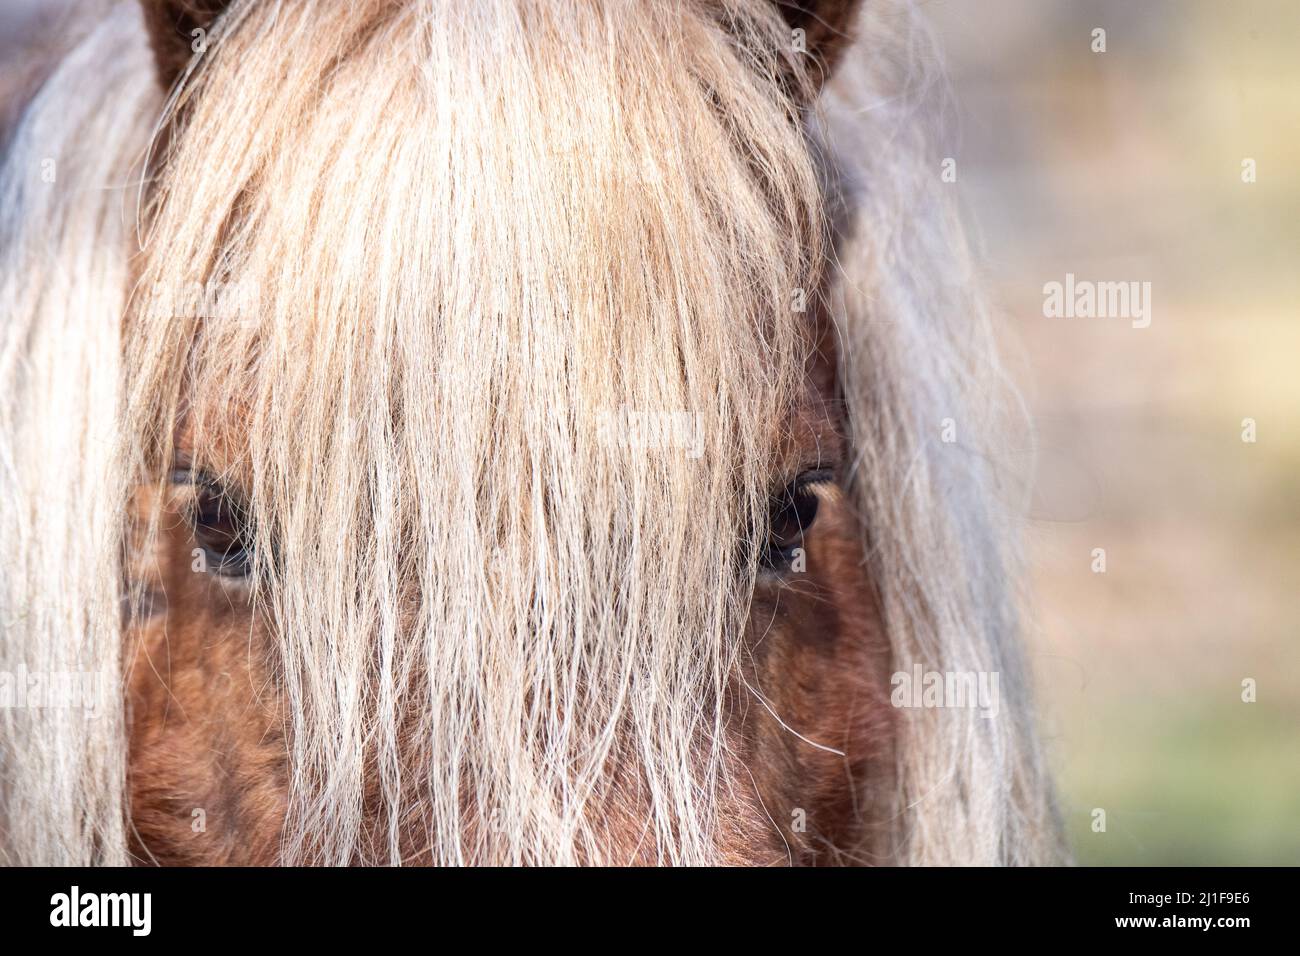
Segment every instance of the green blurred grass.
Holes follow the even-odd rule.
[[[1300,745],[1296,713],[1267,703],[1228,703],[1207,708],[1201,695],[1193,701],[1159,700],[1140,703],[1128,697],[1104,714],[1094,714],[1087,738],[1070,740],[1072,757],[1061,779],[1068,831],[1080,865],[1300,865]],[[1107,811],[1107,833],[1091,831],[1091,808],[1101,807]],[[1283,690],[1260,676],[1260,697]]]

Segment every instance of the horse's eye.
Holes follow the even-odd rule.
[[[201,484],[197,490],[193,513],[195,541],[204,552],[210,570],[227,577],[242,577],[248,574],[251,562],[251,543],[248,522],[245,513],[218,489]]]
[[[820,469],[803,473],[772,500],[769,521],[769,535],[763,563],[769,569],[784,570],[789,568],[796,550],[804,546],[804,536],[814,523],[820,502],[812,486],[830,480],[830,471]]]

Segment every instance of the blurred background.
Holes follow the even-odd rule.
[[[982,263],[1009,340],[1012,369],[1037,430],[1037,484],[1029,549],[1038,617],[1030,651],[1076,859],[1083,864],[1300,864],[1300,4],[1290,0],[931,0],[921,5],[941,43],[956,105],[957,187],[982,238]],[[1150,281],[1152,324],[1136,330],[1127,319],[1045,318],[1043,286],[1068,274],[1095,281]],[[1094,808],[1106,810],[1106,832],[1093,832]],[[1256,442],[1242,442],[1245,418],[1256,421]],[[1241,700],[1246,678],[1256,681],[1256,702]],[[1093,52],[1095,28],[1105,29],[1106,52]],[[1106,572],[1093,572],[1096,548],[1105,548]],[[1254,159],[1255,183],[1242,182],[1245,159]]]
[[[1037,615],[1031,646],[1039,697],[1077,860],[1086,864],[1300,864],[1300,256],[1300,1],[1281,0],[921,0],[944,54],[956,105],[956,187],[981,235],[983,266],[1005,328],[1011,365],[1037,431],[1038,478],[1029,546]],[[1043,286],[1068,274],[1083,280],[1151,282],[1151,325],[1135,330],[1127,319],[1044,318]],[[63,0],[0,0],[0,57],[22,44],[25,19],[59,11]],[[1242,182],[1243,160],[1254,160],[1255,183]],[[1256,702],[1241,700],[1246,679],[1256,682]],[[1246,418],[1255,421],[1256,441],[1241,440]],[[1097,548],[1105,549],[1106,572],[1093,572]],[[1105,52],[1092,52],[1097,28],[1105,30]],[[1093,831],[1097,808],[1105,811],[1105,832]]]

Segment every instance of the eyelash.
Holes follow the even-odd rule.
[[[178,469],[171,478],[175,484],[190,484],[197,491],[189,515],[195,542],[204,552],[212,572],[227,578],[246,578],[250,571],[252,558],[249,523],[246,511],[232,500],[219,483],[207,476]],[[769,520],[769,533],[762,559],[764,568],[776,571],[788,571],[796,549],[803,546],[805,536],[816,520],[820,502],[812,486],[833,481],[831,469],[814,469],[803,473],[772,499]]]
[[[803,473],[772,500],[769,521],[769,535],[762,562],[765,568],[779,572],[789,570],[796,549],[803,546],[805,536],[815,522],[821,502],[812,487],[834,480],[830,469],[815,469]]]
[[[189,510],[189,518],[195,542],[205,554],[209,570],[225,578],[238,579],[246,578],[250,571],[252,558],[250,522],[246,511],[227,494],[218,482],[202,474],[180,470],[173,472],[173,483],[192,485],[195,490],[194,500]]]

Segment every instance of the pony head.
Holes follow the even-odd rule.
[[[606,863],[1041,862],[1057,854],[1056,828],[1017,649],[1010,485],[993,449],[995,363],[960,237],[919,132],[925,104],[862,107],[899,88],[918,34],[912,19],[842,1],[676,0],[661,2],[359,0],[343,4],[156,0],[107,6],[49,73],[10,140],[0,267],[7,312],[1,359],[4,529],[11,543],[0,593],[5,671],[100,674],[110,691],[92,722],[77,707],[7,707],[0,751],[0,848],[21,862]],[[898,693],[915,668],[940,675],[994,675],[995,711]],[[36,157],[58,160],[55,183],[34,179]]]

